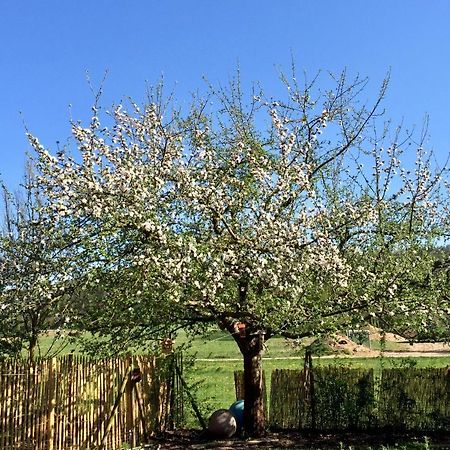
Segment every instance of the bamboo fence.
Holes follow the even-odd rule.
[[[164,430],[169,424],[170,408],[172,393],[172,377],[169,358],[158,360],[154,357],[124,358],[89,360],[83,357],[66,356],[61,358],[38,361],[31,365],[22,361],[7,361],[0,364],[0,450],[57,450],[120,449],[125,443],[132,447],[145,442],[150,434]]]
[[[315,422],[313,428],[324,430],[367,430],[375,427],[376,423],[375,411],[374,378],[373,369],[337,367],[329,366],[314,369],[314,392]]]

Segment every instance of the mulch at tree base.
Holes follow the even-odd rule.
[[[367,433],[329,433],[269,432],[262,438],[236,438],[225,440],[214,440],[206,434],[198,431],[185,430],[166,433],[158,438],[153,438],[151,443],[145,448],[166,450],[191,449],[197,450],[210,449],[285,449],[334,449],[351,447],[355,449],[371,447],[376,448],[383,446],[407,446],[414,449],[416,444],[418,448],[427,438],[431,448],[442,449],[450,449],[450,433],[433,434],[393,433],[381,432]]]

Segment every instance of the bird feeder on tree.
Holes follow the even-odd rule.
[[[235,325],[235,331],[239,336],[240,338],[244,338],[246,335],[246,324],[242,322],[237,322]]]

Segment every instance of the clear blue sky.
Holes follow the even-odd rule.
[[[260,80],[267,93],[277,88],[277,67],[289,68],[292,54],[298,67],[313,75],[319,68],[339,72],[346,66],[350,72],[369,76],[374,93],[387,70],[391,68],[391,82],[386,107],[393,120],[420,127],[427,112],[431,119],[429,144],[443,160],[450,151],[450,31],[450,0],[160,0],[0,0],[0,172],[11,188],[17,185],[21,177],[28,144],[25,138],[23,121],[46,146],[54,148],[57,140],[64,142],[69,134],[69,103],[74,119],[87,117],[92,99],[86,80],[87,69],[94,83],[101,81],[105,70],[109,71],[102,103],[108,105],[129,95],[140,101],[144,97],[146,81],[155,83],[163,73],[169,89],[176,86],[177,95],[182,98],[202,85],[201,77],[205,75],[213,82],[226,82],[239,64],[245,80]]]

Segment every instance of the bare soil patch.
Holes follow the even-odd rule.
[[[387,342],[395,344],[395,350],[384,350],[372,349],[364,345],[360,345],[352,341],[349,337],[342,335],[334,335],[332,339],[329,339],[328,344],[331,349],[337,353],[350,356],[373,357],[380,356],[382,353],[387,356],[397,357],[408,356],[421,357],[446,356],[450,355],[450,343],[438,342],[426,343],[428,342],[409,343],[404,337],[391,333],[382,333],[382,331],[370,325],[367,329],[371,341],[380,341],[383,339]]]

